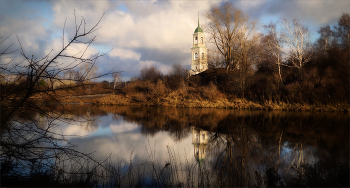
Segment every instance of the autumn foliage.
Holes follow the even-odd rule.
[[[313,43],[306,44],[296,41],[296,45],[307,46],[307,51],[294,51],[298,54],[292,54],[280,48],[287,36],[294,34],[285,32],[278,35],[274,23],[264,27],[268,32],[258,35],[253,35],[234,45],[236,52],[234,61],[239,64],[232,64],[229,69],[227,63],[216,63],[226,59],[219,56],[210,55],[209,63],[211,68],[197,75],[189,77],[186,70],[176,63],[167,75],[163,75],[155,66],[145,67],[140,71],[139,79],[131,82],[122,89],[124,95],[135,103],[141,103],[150,105],[177,106],[182,102],[181,106],[192,107],[208,107],[212,106],[223,107],[228,106],[235,107],[235,101],[240,101],[246,105],[242,108],[257,109],[303,109],[310,110],[315,108],[309,106],[325,106],[329,105],[334,107],[343,106],[342,110],[348,110],[349,96],[349,46],[350,22],[349,14],[343,13],[337,25],[321,27],[319,31],[320,37]],[[309,35],[307,28],[296,20],[290,21],[286,19],[281,19],[285,27],[294,27],[304,35]],[[285,107],[285,104],[291,105],[296,104],[301,108]],[[206,105],[206,103],[217,103],[221,101],[221,105]],[[240,36],[238,32],[237,41],[241,40]],[[308,36],[297,36],[306,39]],[[244,49],[249,42],[249,48]],[[255,105],[247,105],[249,103]]]

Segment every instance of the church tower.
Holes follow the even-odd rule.
[[[190,74],[193,75],[197,74],[204,71],[208,69],[207,58],[207,49],[205,46],[205,35],[202,29],[199,24],[199,16],[198,19],[198,25],[194,32],[193,37],[193,46],[191,49],[192,58],[191,63],[191,67]]]

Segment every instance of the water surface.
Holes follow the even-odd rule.
[[[289,177],[292,173],[296,176],[298,171],[302,166],[310,167],[318,166],[318,171],[311,175],[317,177],[320,172],[334,173],[338,176],[336,172],[330,171],[339,171],[338,166],[349,165],[349,115],[344,113],[298,112],[270,111],[253,111],[217,109],[171,108],[162,107],[158,108],[144,107],[77,105],[72,105],[66,107],[79,116],[69,118],[82,121],[61,123],[56,129],[57,132],[72,136],[68,137],[69,141],[76,145],[78,150],[89,153],[93,151],[93,156],[98,159],[109,158],[113,161],[131,161],[136,164],[141,164],[151,160],[155,160],[162,165],[172,161],[171,157],[175,157],[177,165],[184,165],[193,160],[199,166],[204,165],[213,171],[230,175],[226,168],[235,169],[245,176],[244,182],[258,184],[258,173],[280,178]],[[348,170],[343,177],[335,177],[345,182],[349,174]]]

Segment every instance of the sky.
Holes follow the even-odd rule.
[[[18,49],[20,42],[25,53],[38,59],[42,58],[52,50],[50,57],[62,49],[62,36],[64,27],[65,43],[72,34],[75,22],[74,11],[78,22],[83,16],[87,28],[97,23],[103,14],[99,29],[90,36],[97,38],[85,53],[86,57],[99,53],[108,53],[97,60],[96,65],[100,74],[112,71],[121,71],[123,80],[128,80],[132,77],[137,76],[142,68],[146,66],[155,66],[165,74],[167,74],[175,62],[190,70],[191,58],[192,35],[197,26],[198,12],[200,24],[204,26],[208,22],[203,15],[209,10],[211,6],[223,4],[227,1],[214,1],[156,0],[146,0],[142,1],[132,0],[127,1],[87,0],[41,0],[0,0],[0,42],[8,36],[10,37],[0,44],[0,52],[12,44],[11,49]],[[350,0],[290,0],[286,1],[274,0],[237,0],[230,1],[235,7],[244,11],[252,19],[258,20],[261,26],[276,21],[282,17],[292,20],[297,19],[310,29],[313,40],[318,37],[317,30],[321,27],[327,25],[336,25],[342,13],[350,13]],[[80,51],[84,46],[77,45],[70,48],[67,53],[74,54]],[[24,58],[15,53],[10,55],[14,62],[21,62]],[[1,58],[0,63],[6,63],[6,58]],[[100,79],[111,81],[111,76]]]

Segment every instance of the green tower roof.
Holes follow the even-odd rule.
[[[203,32],[203,29],[200,27],[199,22],[199,16],[198,19],[198,25],[194,32],[194,33]]]

